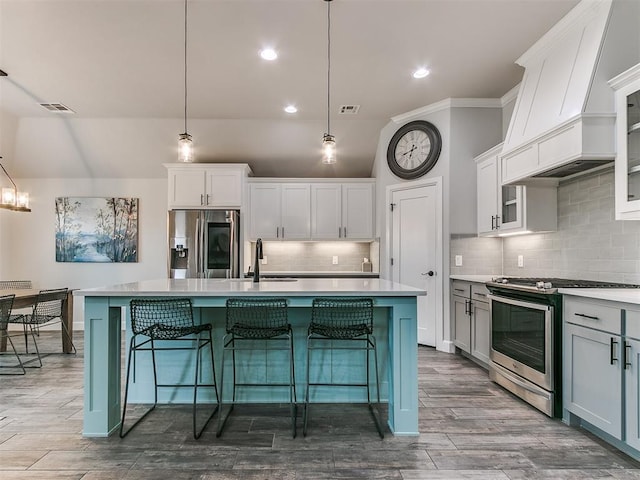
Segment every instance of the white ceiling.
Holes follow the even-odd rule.
[[[513,62],[576,4],[578,0],[334,0],[331,4],[331,132],[337,137],[338,165],[330,167],[320,164],[320,142],[326,129],[327,77],[327,2],[320,0],[189,0],[188,73],[188,130],[194,137],[198,162],[248,162],[257,176],[344,177],[370,176],[379,134],[391,117],[451,97],[499,98],[521,81],[522,69]],[[177,159],[177,135],[183,131],[183,64],[184,4],[182,0],[0,0],[0,68],[10,75],[0,79],[0,108],[2,112],[1,153],[17,177],[160,177],[167,174],[161,164]],[[62,102],[77,112],[73,115],[48,113],[38,102]],[[257,55],[263,46],[273,46],[280,53],[277,61],[268,63]],[[339,116],[338,105],[360,104],[357,116]],[[417,66],[427,66],[432,74],[419,81],[410,75]],[[290,116],[281,109],[292,102],[300,111]]]

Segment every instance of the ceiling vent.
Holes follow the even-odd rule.
[[[360,106],[361,105],[341,105],[339,109],[339,114],[343,114],[348,115],[357,114],[359,110]]]
[[[65,105],[60,103],[40,103],[40,106],[51,112],[58,113],[68,113],[70,114],[75,113],[74,111]]]

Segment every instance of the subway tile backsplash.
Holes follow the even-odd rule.
[[[362,271],[362,264],[365,257],[373,261],[373,272],[378,271],[378,254],[376,242],[295,242],[291,241],[281,242],[276,242],[263,241],[263,253],[267,258],[267,265],[260,264],[261,272],[313,271],[358,272]],[[333,256],[337,257],[338,264],[333,264]]]
[[[613,167],[562,182],[558,188],[558,231],[554,232],[510,237],[502,239],[485,239],[481,238],[451,239],[451,273],[473,274],[478,273],[495,273],[489,270],[496,267],[496,251],[501,250],[502,274],[512,276],[538,276],[597,280],[640,284],[640,221],[616,221],[614,209],[614,176]],[[463,254],[463,267],[455,267],[455,254]],[[524,266],[520,268],[517,264],[518,254],[524,257]],[[491,240],[502,243],[500,249],[485,240]],[[466,262],[466,256],[470,257],[471,262]]]
[[[501,239],[495,238],[478,237],[467,235],[453,235],[451,238],[450,251],[450,274],[457,274],[498,275],[502,273],[502,253],[503,244]],[[455,266],[455,260],[456,255],[462,256],[462,266]]]

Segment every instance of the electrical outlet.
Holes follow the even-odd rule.
[[[462,255],[455,255],[455,266],[462,266],[463,264],[463,259]]]
[[[524,267],[524,259],[523,255],[518,255],[517,260],[517,266],[521,268]]]
[[[261,260],[261,264],[264,265],[268,264],[267,257],[266,255],[263,255],[263,258]]]
[[[338,265],[338,256],[333,256],[332,259],[332,264],[334,265]]]

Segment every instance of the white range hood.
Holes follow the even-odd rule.
[[[615,159],[615,108],[614,93],[606,81],[640,61],[640,1],[618,0],[583,0],[516,61],[525,71],[501,154],[502,179],[505,184],[548,182],[611,162]]]

